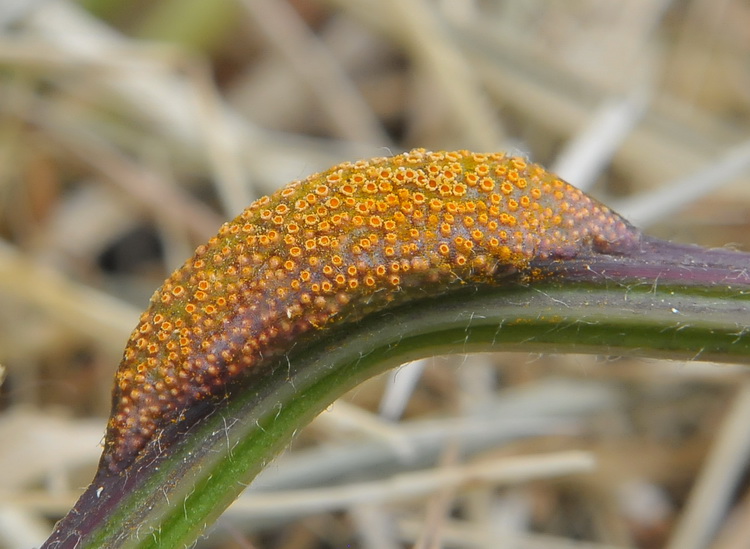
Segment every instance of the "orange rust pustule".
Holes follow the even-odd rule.
[[[228,223],[156,292],[130,338],[116,376],[112,412],[105,441],[104,459],[112,473],[124,469],[159,430],[179,420],[181,413],[195,403],[225,391],[228,384],[248,372],[261,371],[303,334],[321,330],[330,324],[356,320],[393,302],[444,292],[462,284],[501,284],[498,272],[523,271],[532,260],[564,259],[591,252],[613,252],[636,245],[641,234],[612,211],[538,166],[519,158],[466,152],[429,152],[419,149],[401,155],[343,164],[291,184],[268,197],[261,198]]]

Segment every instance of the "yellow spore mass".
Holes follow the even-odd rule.
[[[393,157],[346,163],[289,185],[270,196],[260,198],[210,240],[155,293],[130,338],[116,376],[112,412],[105,441],[104,460],[113,473],[126,468],[150,440],[195,403],[226,392],[226,387],[246,374],[268,368],[302,336],[320,332],[335,324],[355,321],[392,303],[443,293],[463,285],[502,284],[510,272],[528,272],[533,279],[545,274],[529,267],[531,261],[568,259],[588,253],[614,253],[637,244],[641,234],[615,213],[577,189],[522,158],[467,152],[430,152],[418,149]]]

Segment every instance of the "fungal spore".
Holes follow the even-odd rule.
[[[226,387],[251,372],[261,373],[300,338],[322,332],[331,325],[354,321],[394,303],[445,292],[469,284],[501,284],[509,271],[536,278],[545,274],[528,269],[531,262],[573,258],[588,253],[615,253],[639,243],[640,233],[609,209],[540,167],[523,159],[494,153],[432,152],[418,149],[392,157],[345,163],[291,184],[253,203],[235,219],[227,223],[157,290],[128,342],[116,379],[103,459],[112,473],[124,470],[159,431],[181,419],[181,412],[197,403],[225,393]]]

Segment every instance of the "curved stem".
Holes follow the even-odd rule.
[[[59,525],[45,547],[178,547],[197,538],[297,431],[336,398],[365,379],[410,360],[431,355],[499,350],[612,354],[750,363],[750,284],[748,255],[721,250],[711,251],[648,239],[637,257],[599,256],[544,265],[545,272],[559,275],[544,282],[498,288],[469,287],[449,295],[409,304],[370,316],[355,325],[340,327],[312,346],[287,354],[274,369],[245,384],[207,412],[179,425],[191,425],[187,430],[166,432],[125,475],[114,476],[102,470],[71,513]]]

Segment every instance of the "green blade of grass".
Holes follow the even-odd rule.
[[[339,327],[308,348],[290,351],[271,373],[246,382],[220,403],[210,403],[150,444],[139,460],[120,476],[101,471],[71,513],[62,522],[44,547],[178,547],[192,543],[299,430],[336,398],[369,377],[413,359],[438,354],[504,350],[553,353],[570,352],[750,363],[750,256],[722,250],[709,251],[647,239],[636,257],[599,256],[544,265],[545,271],[559,275],[551,280],[500,287],[468,287],[452,294],[408,304],[369,316],[356,324]]]

